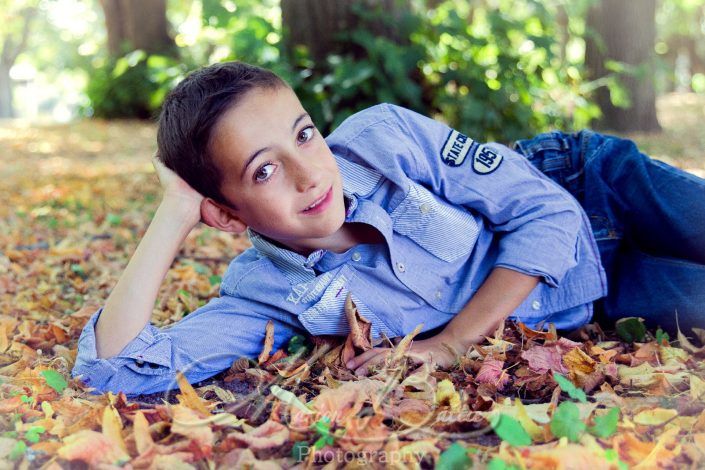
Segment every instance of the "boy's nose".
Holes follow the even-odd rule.
[[[300,192],[304,192],[321,184],[323,170],[319,167],[311,162],[303,162],[296,165],[295,172],[295,179],[296,189]]]

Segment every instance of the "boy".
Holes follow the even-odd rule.
[[[157,170],[165,195],[145,236],[106,303],[89,321],[81,336],[74,374],[98,389],[147,394],[175,386],[174,373],[181,369],[193,383],[227,368],[236,357],[258,355],[268,319],[275,323],[274,349],[284,346],[293,334],[347,334],[343,305],[348,291],[362,314],[371,322],[373,339],[406,335],[419,323],[436,335],[413,342],[412,353],[449,366],[454,358],[444,344],[461,352],[495,328],[508,315],[532,326],[548,321],[563,329],[578,327],[591,319],[594,301],[612,293],[600,304],[606,315],[651,315],[663,325],[678,307],[681,324],[701,325],[705,299],[699,287],[705,279],[705,185],[702,180],[641,155],[630,142],[586,132],[575,135],[552,133],[517,143],[518,153],[498,144],[482,145],[436,121],[396,106],[379,105],[352,116],[324,141],[292,90],[277,76],[266,70],[237,62],[212,65],[190,75],[166,99],[159,121]],[[229,233],[247,232],[254,246],[233,260],[222,282],[220,295],[170,328],[158,329],[148,324],[158,289],[184,238],[199,221]],[[348,366],[359,372],[389,352],[379,346],[356,357]],[[574,196],[540,172],[536,167],[571,191]]]

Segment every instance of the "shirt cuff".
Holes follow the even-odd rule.
[[[92,315],[82,330],[78,343],[78,351],[75,364],[72,371],[72,376],[81,379],[87,386],[100,390],[108,389],[108,383],[123,366],[127,365],[146,375],[152,375],[164,373],[171,369],[171,339],[151,324],[147,324],[133,340],[125,346],[121,352],[111,358],[98,358],[97,353],[95,331],[95,325],[104,309],[100,309]]]

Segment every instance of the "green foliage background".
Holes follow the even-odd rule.
[[[172,24],[180,24],[196,18],[200,24],[198,34],[176,34],[180,57],[148,56],[139,50],[115,61],[105,61],[91,73],[86,92],[90,100],[85,114],[106,118],[155,116],[166,93],[189,72],[201,65],[226,60],[241,60],[273,69],[290,83],[324,135],[353,113],[380,102],[392,102],[441,119],[478,140],[510,141],[553,128],[568,130],[589,126],[601,113],[590,97],[598,86],[611,87],[613,98],[626,104],[629,96],[619,87],[617,63],[614,75],[595,81],[587,80],[583,66],[586,30],[583,18],[592,0],[514,1],[471,2],[456,0],[434,1],[431,9],[427,0],[413,0],[412,7],[393,21],[399,37],[408,38],[403,44],[371,33],[373,22],[390,21],[383,11],[355,9],[361,20],[357,29],[341,33],[340,39],[351,46],[341,54],[331,54],[316,63],[302,47],[289,54],[285,53],[278,0],[202,0],[198,2],[173,2],[168,5]],[[560,11],[568,18],[567,31],[558,29],[556,18]]]

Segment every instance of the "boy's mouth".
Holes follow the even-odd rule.
[[[303,213],[308,214],[317,214],[323,212],[330,204],[332,200],[332,185],[327,192],[302,211]]]

